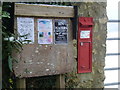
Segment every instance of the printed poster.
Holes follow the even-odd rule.
[[[26,18],[26,17],[17,17],[17,30],[18,30],[18,33],[20,35],[20,37],[18,37],[19,40],[21,39],[23,41],[23,43],[28,43],[29,40],[29,44],[33,44],[34,43],[34,18]],[[22,37],[21,37],[22,36]]]
[[[69,41],[67,41],[68,37],[68,21],[67,20],[57,19],[55,21],[55,27],[54,25],[55,29],[55,44],[65,44]]]
[[[82,39],[86,38],[90,38],[90,31],[81,31],[80,36],[80,38],[84,38]]]
[[[52,28],[53,30],[52,25],[52,19],[38,19],[38,44],[52,44],[53,43],[53,39]]]

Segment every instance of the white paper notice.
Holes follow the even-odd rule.
[[[20,36],[25,36],[23,37],[18,37],[18,39],[20,39],[24,42],[22,43],[27,43],[29,42],[27,41],[31,41],[29,43],[31,44],[35,43],[34,42],[34,18],[18,17],[17,18],[17,29]]]
[[[52,44],[53,42],[53,35],[52,31],[53,31],[52,23],[52,19],[40,19],[36,20],[38,21],[38,44]]]
[[[90,31],[81,31],[80,34],[80,38],[90,38]]]

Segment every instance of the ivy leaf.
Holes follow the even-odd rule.
[[[13,72],[12,67],[12,59],[10,55],[8,58],[8,65],[11,72]]]
[[[3,11],[2,13],[2,17],[5,17],[10,18],[10,14],[7,12]]]

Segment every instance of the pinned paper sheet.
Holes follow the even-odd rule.
[[[59,19],[55,19],[55,23],[54,27],[55,31],[54,29],[55,33],[55,44],[67,44],[68,40],[68,21],[67,20]]]
[[[52,19],[39,19],[37,20],[38,24],[38,44],[52,44],[53,42],[53,37],[52,28],[53,30],[52,25]]]
[[[32,44],[34,43],[34,18],[26,18],[26,17],[17,17],[17,29],[20,36],[23,36],[23,37],[18,37],[18,39],[21,39],[23,41],[23,43],[28,43],[28,41],[27,40],[31,41],[29,43]],[[26,41],[24,42],[24,41]]]
[[[84,39],[85,38],[90,38],[90,31],[81,31],[80,34],[80,38]]]

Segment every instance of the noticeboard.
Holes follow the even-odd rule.
[[[48,6],[38,5],[20,4],[15,4],[15,21],[14,26],[16,35],[17,34],[23,35],[27,34],[28,35],[27,37],[22,39],[23,40],[31,40],[31,43],[23,43],[23,48],[20,53],[13,52],[14,57],[17,62],[13,62],[13,69],[16,77],[22,78],[25,77],[30,77],[43,76],[50,75],[63,74],[69,72],[71,72],[73,69],[73,52],[71,47],[73,46],[72,43],[72,25],[70,18],[74,16],[73,13],[74,11],[73,7],[66,7]],[[59,12],[63,12],[65,14],[60,15]],[[55,14],[52,13],[53,9],[55,9]],[[28,11],[32,9],[33,13]],[[43,10],[47,10],[46,11],[45,13],[41,13],[45,11]],[[60,18],[58,20],[58,17],[62,17]]]

